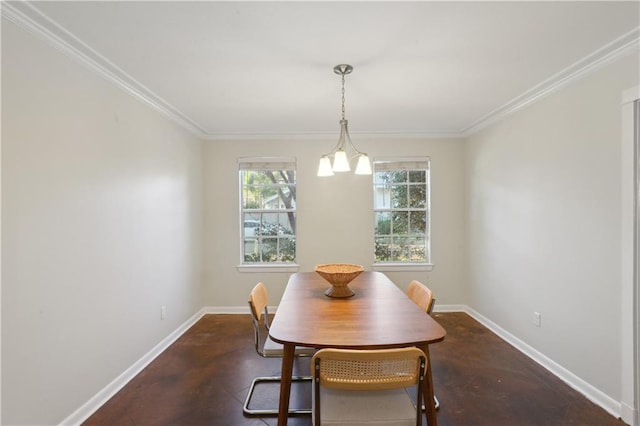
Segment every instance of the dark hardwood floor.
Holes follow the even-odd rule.
[[[210,425],[230,426],[239,425],[276,425],[276,417],[245,417],[242,410],[248,387],[255,376],[279,374],[280,362],[276,359],[262,359],[254,351],[252,327],[249,315],[206,315],[84,423],[84,425]],[[438,412],[439,426],[485,425],[490,426],[589,425],[593,426],[624,425],[622,421],[615,418],[515,349],[464,313],[436,313],[435,318],[448,331],[445,341],[431,346],[435,390],[441,406]],[[253,406],[259,407],[266,403],[277,407],[278,386],[260,385]],[[292,398],[292,404],[310,404],[308,388],[300,388]],[[290,417],[289,424],[293,426],[312,425],[310,416]],[[308,360],[301,360],[295,370],[307,375],[309,366]]]

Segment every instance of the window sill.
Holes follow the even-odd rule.
[[[289,273],[298,272],[299,268],[299,264],[249,264],[245,265],[237,265],[238,272],[243,273]]]
[[[378,263],[372,265],[372,271],[387,272],[401,271],[403,272],[426,271],[432,271],[434,266],[433,264],[425,263]]]

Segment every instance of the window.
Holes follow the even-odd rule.
[[[241,206],[240,210],[241,236],[241,261],[242,265],[259,264],[290,264],[295,262],[296,254],[296,172],[294,159],[255,158],[253,159],[240,159],[239,163],[240,191]]]
[[[430,184],[429,161],[427,157],[417,159],[381,160],[374,161],[374,221],[375,263],[430,264],[430,202]]]

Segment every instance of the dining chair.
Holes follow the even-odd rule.
[[[413,347],[396,349],[360,350],[332,349],[321,349],[314,356],[311,364],[313,380],[313,410],[312,417],[314,426],[327,425],[371,425],[420,426],[422,422],[422,411],[415,406],[407,389],[414,387],[419,400],[422,396],[426,367],[426,357],[420,349]]]
[[[417,280],[412,280],[408,286],[407,293],[408,297],[426,313],[431,315],[435,303],[435,299],[432,291],[425,285]]]
[[[262,357],[267,358],[283,358],[283,346],[273,341],[268,335],[269,325],[268,296],[266,286],[261,281],[253,287],[248,300],[254,331],[254,343],[256,352]],[[268,382],[281,382],[281,376],[263,376],[254,378],[247,395],[243,408],[244,413],[252,415],[278,415],[278,409],[251,409],[250,404],[256,387],[259,383]],[[313,356],[315,352],[315,348],[296,347],[295,352],[295,357],[309,357]],[[293,408],[289,410],[289,414],[311,414],[311,408],[305,408],[299,409]],[[292,376],[292,382],[307,382],[311,383],[312,376]]]
[[[431,316],[435,302],[434,294],[428,287],[419,281],[413,279],[410,283],[407,289],[407,296],[419,307],[427,314]],[[436,409],[440,407],[439,401],[434,394],[434,401]]]

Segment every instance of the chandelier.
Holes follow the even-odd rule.
[[[340,135],[337,143],[331,152],[321,156],[317,176],[332,176],[336,172],[347,172],[351,170],[350,161],[357,157],[358,159],[355,174],[364,175],[372,175],[371,166],[369,158],[366,154],[356,149],[351,140],[348,129],[348,122],[345,118],[345,75],[350,74],[353,70],[353,66],[346,64],[340,64],[333,68],[334,72],[341,76],[342,86],[342,105],[340,125]],[[350,155],[347,154],[347,148],[354,152]],[[333,164],[330,160],[333,159]]]

